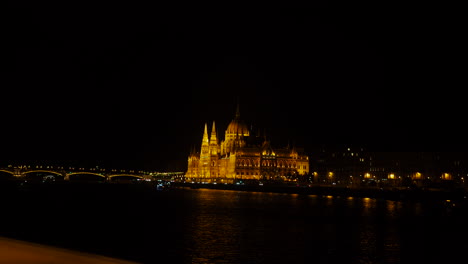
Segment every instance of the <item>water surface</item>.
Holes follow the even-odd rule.
[[[2,220],[1,235],[70,248],[145,263],[421,263],[439,261],[443,263],[467,263],[465,252],[468,252],[468,218],[466,212],[449,210],[444,203],[429,203],[410,201],[393,201],[380,199],[253,192],[205,189],[177,189],[158,191],[129,185],[109,186],[99,185],[90,187],[83,185],[58,189],[54,187],[29,190],[2,195],[2,205],[5,209]]]

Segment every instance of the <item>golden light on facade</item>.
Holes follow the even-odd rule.
[[[303,153],[298,153],[296,148],[272,148],[270,142],[259,136],[250,135],[248,127],[240,118],[239,108],[237,108],[235,117],[228,126],[223,139],[217,135],[214,121],[212,125],[211,133],[208,129],[208,124],[205,123],[200,150],[191,152],[188,158],[187,171],[185,172],[186,178],[191,180],[203,178],[209,181],[217,181],[222,180],[227,183],[234,183],[240,179],[245,180],[271,180],[277,178],[285,178],[284,175],[307,175],[309,172],[309,162],[308,156]]]
[[[452,175],[449,173],[443,173],[441,177],[443,180],[452,180]]]
[[[263,150],[262,155],[268,155],[269,154],[271,156],[276,156],[275,152],[272,152],[270,153],[266,151],[264,151]]]
[[[364,178],[371,178],[371,174],[369,173],[365,173],[364,176]]]
[[[388,173],[388,179],[395,179],[395,174],[394,173],[390,173],[389,175]]]
[[[333,172],[329,172],[328,175],[329,178],[333,178],[334,174]]]
[[[414,172],[413,179],[417,180],[422,179],[422,174],[420,172],[416,172],[415,174]]]

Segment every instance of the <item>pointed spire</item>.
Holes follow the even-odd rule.
[[[209,143],[208,132],[207,127],[207,123],[205,123],[204,130],[203,138],[202,142],[204,143],[206,143],[204,142]]]
[[[239,99],[237,103],[236,110],[235,119],[238,120],[240,119],[240,112],[239,108],[240,110],[239,103]]]
[[[209,140],[208,136],[207,123],[205,123],[204,130],[204,132],[202,141],[201,150],[201,155],[202,157],[207,155],[209,152]]]
[[[212,130],[211,132],[210,143],[216,144],[218,143],[217,138],[215,126],[215,121],[213,121]]]
[[[213,122],[210,139],[209,146],[210,144],[210,154],[213,155],[217,155],[219,152],[219,148],[217,136],[215,125],[215,121],[213,121]]]

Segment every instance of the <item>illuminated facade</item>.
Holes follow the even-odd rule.
[[[259,135],[252,135],[247,126],[240,118],[239,107],[237,107],[235,118],[229,124],[225,132],[224,140],[220,141],[216,133],[215,122],[213,122],[211,132],[208,131],[208,124],[205,123],[200,152],[192,151],[188,158],[188,168],[184,179],[189,182],[224,183],[233,183],[270,180],[285,181],[291,180],[295,176],[304,175],[309,173],[309,158],[299,148],[286,146],[288,147],[278,149],[274,149],[266,138]]]

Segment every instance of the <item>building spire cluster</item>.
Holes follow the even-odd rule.
[[[217,134],[215,123],[213,120],[211,131],[208,131],[208,124],[205,123],[200,152],[190,154],[188,160],[188,168],[186,174],[186,179],[195,182],[217,182],[232,183],[240,181],[256,181],[277,180],[288,175],[304,175],[309,173],[309,160],[308,156],[293,149],[288,146],[283,148],[273,149],[269,141],[267,141],[266,136],[252,135],[248,127],[240,117],[240,107],[237,103],[235,115],[225,131],[224,140],[220,140]]]

